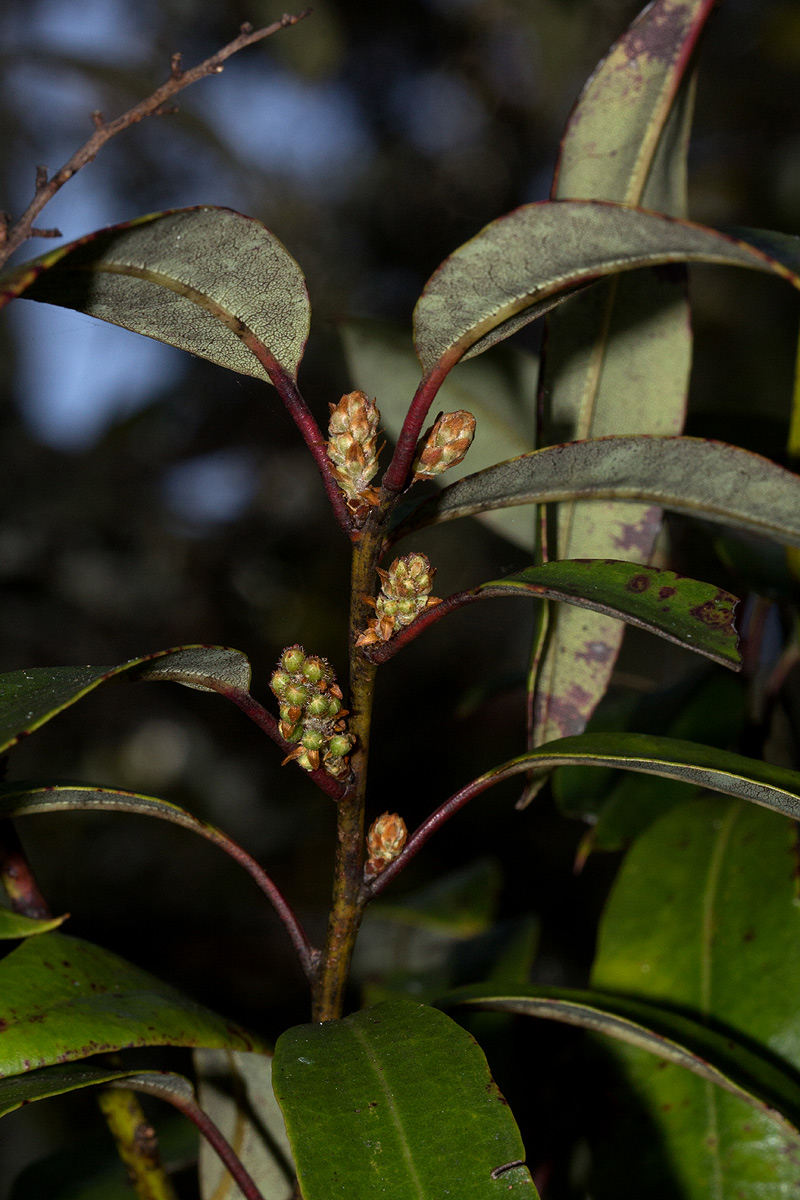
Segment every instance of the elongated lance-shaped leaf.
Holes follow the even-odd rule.
[[[682,431],[687,401],[692,338],[683,266],[613,277],[552,312],[546,329],[541,394],[548,399],[539,443],[617,434],[677,434]],[[655,0],[621,37],[587,83],[566,128],[551,198],[601,199],[642,206],[683,218],[687,215],[686,165],[694,94],[694,78],[684,72],[713,5],[713,0]],[[544,653],[535,648],[537,663],[529,684],[528,739],[533,746],[560,734],[581,732],[609,682],[625,629],[600,614],[589,617],[564,607],[551,612]],[[551,558],[607,554],[632,561],[647,562],[661,524],[661,510],[653,506],[626,507],[610,500],[601,505],[563,504],[551,516],[548,541]],[[584,699],[570,729],[561,726],[561,700],[578,684]],[[588,660],[582,650],[587,640],[603,650]]]
[[[552,741],[483,775],[470,789],[480,790],[525,771],[535,770],[548,771],[557,766],[578,765],[608,767],[668,777],[755,803],[800,820],[800,773],[716,748],[678,739],[634,733],[586,733]]]
[[[51,918],[41,919],[27,917],[4,907],[0,907],[0,940],[13,940],[51,931],[59,926],[67,919],[66,915]]]
[[[309,326],[309,304],[302,271],[277,238],[258,222],[226,208],[200,207],[148,215],[92,234],[15,268],[0,280],[0,305],[20,296],[81,311],[193,353],[237,372],[265,380],[271,379],[264,361],[272,360],[285,375],[294,380],[305,347]],[[263,349],[262,361],[253,355]]]
[[[44,933],[23,942],[0,962],[0,1078],[80,1059],[133,1046],[217,1046],[240,1050],[264,1050],[260,1040],[159,980],[108,951],[62,933]]]
[[[511,505],[590,499],[647,500],[668,509],[757,534],[788,545],[800,546],[800,477],[761,456],[726,444],[687,437],[611,437],[549,447],[471,475],[449,486],[398,521],[393,540],[431,524]],[[620,528],[618,538],[624,542],[624,530]]]
[[[126,677],[133,679],[174,681],[198,690],[219,692],[224,695],[248,693],[250,681],[250,664],[241,652],[225,647],[201,645],[187,645],[141,657],[113,667],[73,667],[33,668],[0,675],[0,754],[46,722],[102,684]]]
[[[553,561],[529,568],[506,578],[481,584],[475,591],[484,596],[512,596],[527,595],[560,601],[647,629],[723,664],[737,668],[741,662],[733,619],[737,598],[711,585],[677,575],[673,572],[615,560],[578,559]],[[595,641],[590,626],[580,645],[580,652],[588,660],[603,659],[607,652],[604,643]]]
[[[484,983],[456,988],[436,1000],[442,1008],[465,1005],[557,1021],[599,1033],[645,1051],[664,1062],[672,1063],[723,1089],[774,1121],[783,1133],[798,1134],[800,1122],[800,1085],[793,1072],[782,1069],[768,1055],[761,1055],[730,1037],[687,1017],[654,1004],[594,991],[524,985],[502,986]]]
[[[248,1172],[267,1200],[290,1200],[294,1193],[295,1171],[283,1118],[272,1088],[272,1059],[268,1055],[207,1049],[195,1051],[194,1061],[198,1079],[199,1096],[203,1109],[223,1134]],[[209,1144],[204,1140],[200,1145],[199,1176],[202,1200],[243,1200],[241,1192]]]
[[[704,797],[679,805],[649,829],[628,851],[606,906],[599,933],[591,986],[675,1011],[715,1029],[798,1080],[797,998],[800,987],[800,913],[797,903],[797,826],[751,805],[720,797]],[[742,1103],[740,1099],[671,1064],[660,1063],[634,1047],[609,1042],[606,1052],[614,1058],[615,1121],[592,1150],[611,1196],[626,1191],[626,1180],[635,1177],[642,1195],[658,1195],[666,1170],[671,1186],[668,1193],[695,1200],[719,1197],[794,1195],[800,1139],[777,1130],[773,1122]],[[630,1134],[644,1122],[649,1132],[647,1147]],[[623,1099],[628,1088],[635,1094],[633,1113]],[[620,1171],[619,1154],[624,1146],[625,1163]]]
[[[44,1067],[25,1074],[0,1079],[0,1118],[26,1104],[92,1086],[106,1085],[118,1081],[124,1081],[125,1086],[138,1090],[134,1085],[141,1082],[144,1090],[156,1094],[177,1093],[188,1098],[193,1097],[194,1090],[188,1079],[168,1072],[132,1070],[128,1068],[118,1069],[86,1062],[75,1062]]]
[[[273,1066],[274,1090],[284,1114],[304,1200],[370,1200],[377,1195],[390,1200],[438,1200],[449,1195],[465,1200],[523,1196],[533,1199],[537,1193],[524,1162],[525,1151],[514,1119],[492,1080],[482,1051],[470,1036],[441,1012],[407,1000],[393,1000],[341,1020],[290,1028],[277,1041]]]
[[[480,353],[518,329],[582,284],[634,268],[680,262],[704,262],[755,269],[776,275],[799,287],[798,252],[792,243],[776,242],[771,253],[706,227],[642,209],[595,201],[564,200],[528,204],[492,222],[444,261],[426,285],[415,310],[415,344],[425,373]]]

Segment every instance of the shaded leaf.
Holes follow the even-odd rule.
[[[800,477],[757,454],[721,443],[686,437],[610,437],[546,448],[471,475],[446,488],[402,519],[392,537],[396,539],[427,525],[509,505],[554,502],[579,498],[648,500],[676,512],[740,528],[791,545],[800,545]]]
[[[677,575],[673,572],[614,560],[577,559],[555,561],[528,568],[512,576],[480,585],[475,591],[486,596],[526,595],[563,601],[637,625],[727,666],[739,667],[738,637],[732,621],[737,598],[716,587]],[[580,645],[580,654],[588,660],[604,659],[609,651],[604,644],[596,642],[590,629]]]
[[[126,675],[133,679],[174,681],[195,689],[229,694],[248,691],[250,679],[249,661],[241,652],[224,647],[191,645],[154,653],[113,667],[73,667],[33,668],[0,675],[0,754],[100,685]]]
[[[599,278],[635,268],[684,261],[708,262],[767,271],[799,286],[795,248],[774,247],[788,265],[745,242],[692,223],[643,210],[597,201],[563,200],[526,205],[494,221],[445,260],[427,283],[415,309],[415,346],[425,372],[483,352],[559,302],[576,287]]]
[[[171,1045],[226,1047],[251,1050],[260,1048],[259,1041],[234,1023],[226,1021],[159,980],[113,954],[91,944],[59,933],[46,933],[28,940],[0,961],[0,1077],[22,1074],[37,1068],[86,1058],[99,1052],[109,1052],[132,1046]]]
[[[0,306],[18,296],[75,309],[188,351],[239,373],[269,381],[268,369],[253,354],[259,348],[293,379],[303,354],[309,327],[309,304],[302,271],[277,238],[258,222],[226,208],[198,207],[149,215],[93,233],[14,269],[0,280]]]
[[[411,1001],[393,1000],[341,1020],[290,1028],[277,1041],[273,1068],[275,1092],[282,1106],[305,1200],[332,1200],[336,1196],[366,1200],[378,1195],[392,1199],[457,1196],[461,1199],[537,1195],[529,1174],[522,1164],[525,1154],[519,1132],[491,1077],[483,1053],[470,1036],[442,1013]]]
[[[747,800],[800,820],[800,773],[723,750],[679,739],[635,733],[586,733],[581,735],[554,740],[483,775],[478,782],[486,781],[489,786],[527,770],[548,771],[557,766],[577,765],[607,767],[666,777]]]
[[[768,1055],[762,1056],[728,1036],[687,1017],[656,1005],[595,991],[525,985],[499,987],[489,982],[455,989],[436,1000],[443,1007],[465,1006],[548,1019],[587,1029],[644,1050],[664,1062],[672,1063],[727,1091],[774,1121],[783,1133],[797,1134],[800,1121],[800,1083],[792,1071],[780,1069]]]
[[[28,1103],[92,1086],[105,1085],[119,1081],[126,1087],[135,1090],[145,1090],[152,1094],[162,1096],[174,1093],[190,1099],[195,1094],[189,1079],[162,1071],[134,1071],[129,1068],[117,1069],[93,1063],[76,1062],[71,1064],[47,1066],[24,1074],[0,1079],[0,1118]]]
[[[22,938],[50,931],[58,927],[67,919],[67,915],[52,918],[42,919],[30,918],[4,907],[0,907],[0,940],[6,940]]]
[[[591,985],[676,1010],[746,1045],[797,1081],[800,1062],[797,1034],[797,998],[800,987],[800,919],[796,890],[797,835],[792,823],[742,803],[711,797],[679,805],[653,826],[629,851],[604,912]],[[712,1193],[727,1200],[749,1193],[774,1198],[795,1192],[800,1138],[777,1135],[772,1123],[737,1100],[673,1065],[657,1067],[652,1058],[632,1048],[614,1046],[613,1055],[636,1094],[637,1109],[646,1108],[653,1143],[661,1146],[674,1174],[673,1186],[685,1200],[705,1200]],[[596,1147],[606,1186],[595,1194],[613,1196],[622,1179],[614,1158],[621,1142],[626,1145],[625,1173],[635,1171],[643,1194],[661,1196],[658,1165],[632,1135],[632,1126],[620,1120],[607,1145]]]
[[[533,355],[513,347],[499,347],[493,355],[469,361],[446,378],[437,394],[436,407],[445,411],[467,410],[477,418],[475,437],[465,460],[447,470],[449,482],[495,463],[535,449],[538,361]],[[419,364],[406,329],[378,322],[350,320],[338,324],[353,385],[376,398],[383,428],[396,440],[419,380]],[[481,517],[496,532],[532,552],[534,539],[533,523],[528,514],[499,511]]]
[[[194,1058],[201,1106],[225,1137],[267,1200],[289,1200],[293,1196],[295,1172],[282,1114],[272,1090],[272,1058],[267,1055],[204,1048],[195,1052]],[[199,1171],[202,1200],[242,1200],[242,1194],[207,1142],[201,1141]]]

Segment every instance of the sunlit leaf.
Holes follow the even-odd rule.
[[[655,824],[628,852],[603,916],[591,985],[681,1012],[761,1056],[796,1082],[800,1058],[797,1034],[797,997],[800,986],[800,920],[796,889],[797,835],[793,823],[742,803],[709,796],[680,805]],[[594,1150],[606,1185],[600,1197],[616,1195],[624,1180],[618,1155],[624,1145],[624,1177],[635,1176],[643,1194],[659,1193],[665,1163],[672,1174],[672,1193],[689,1200],[757,1194],[772,1197],[795,1193],[800,1137],[777,1133],[773,1122],[731,1096],[676,1066],[661,1064],[629,1046],[615,1046],[608,1049],[635,1096],[635,1113],[627,1120],[619,1093],[613,1099],[620,1117]],[[640,1127],[643,1113],[651,1133],[647,1147],[631,1135]]]
[[[0,961],[0,1078],[22,1074],[42,1067],[84,1059],[96,1053],[137,1046],[168,1045],[226,1047],[245,1050],[262,1049],[258,1040],[234,1023],[226,1021],[154,977],[98,946],[58,933],[47,933],[28,939]]]
[[[522,1164],[526,1154],[514,1119],[494,1084],[481,1049],[466,1032],[440,1012],[410,1001],[394,1000],[338,1021],[290,1028],[277,1041],[273,1070],[275,1091],[282,1108],[299,1175],[304,1200],[331,1200],[339,1196],[354,1200],[370,1200],[377,1195],[392,1200],[437,1200],[448,1195],[464,1200],[537,1195],[530,1174]]]
[[[736,527],[790,545],[800,545],[800,477],[753,453],[713,441],[681,437],[612,437],[549,447],[471,475],[446,488],[399,521],[394,539],[428,525],[509,505],[543,503],[577,499],[604,499],[647,500],[682,514]]]
[[[676,1065],[730,1093],[773,1120],[783,1133],[797,1134],[800,1121],[800,1084],[791,1071],[778,1067],[768,1055],[762,1055],[695,1020],[653,1004],[596,991],[522,985],[498,987],[490,982],[454,989],[437,1000],[445,1009],[463,1005],[557,1021],[596,1032],[640,1049],[661,1060]]]
[[[644,210],[595,201],[564,200],[529,204],[495,220],[445,260],[428,282],[415,309],[415,343],[424,371],[481,353],[551,307],[578,285],[626,270],[675,262],[705,262],[750,268],[775,274],[798,287],[797,250],[775,248],[787,264],[740,240],[698,225]]]
[[[250,679],[249,661],[241,652],[224,647],[195,645],[180,647],[135,659],[114,667],[73,667],[33,668],[0,675],[0,752],[4,751],[100,685],[127,676],[133,679],[174,681],[195,689],[229,694],[248,691]]]
[[[277,238],[259,222],[225,208],[199,207],[149,215],[91,234],[14,269],[0,280],[0,305],[20,296],[78,310],[188,351],[237,372],[269,380],[268,370],[253,354],[259,347],[292,379],[302,357],[309,329],[309,304],[302,271]]]
[[[201,1106],[225,1137],[267,1200],[290,1200],[294,1192],[295,1172],[283,1118],[272,1088],[272,1059],[268,1055],[221,1050],[205,1049],[196,1051],[194,1056]],[[200,1147],[199,1175],[202,1200],[243,1200],[242,1193],[209,1145],[203,1140]]]
[[[679,576],[672,572],[613,560],[578,559],[552,562],[528,568],[512,576],[480,585],[476,592],[488,596],[514,596],[527,595],[563,601],[637,625],[726,665],[739,666],[738,637],[732,621],[737,598],[714,586]],[[595,642],[590,629],[581,644],[581,652],[587,659],[602,658],[606,652],[604,644]]]

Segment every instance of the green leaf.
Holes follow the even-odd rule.
[[[50,931],[58,927],[67,919],[67,915],[45,919],[37,919],[24,916],[0,905],[0,940],[8,940],[22,938]]]
[[[161,1045],[228,1047],[234,1049],[261,1049],[259,1041],[234,1023],[226,1021],[159,980],[113,954],[91,944],[59,933],[46,933],[28,940],[0,961],[0,1078],[85,1058],[99,1052],[111,1052],[125,1047]]]
[[[491,786],[515,775],[532,770],[546,772],[557,766],[579,765],[612,768],[666,777],[746,800],[800,820],[800,773],[723,750],[679,739],[635,733],[586,733],[552,741],[485,774],[476,782]]]
[[[91,1063],[74,1062],[67,1065],[47,1066],[24,1074],[0,1079],[0,1118],[26,1104],[87,1087],[122,1081],[125,1087],[163,1096],[174,1092],[187,1098],[193,1098],[194,1092],[191,1083],[184,1077],[160,1071],[134,1071],[129,1068],[117,1069]]]
[[[784,1134],[797,1135],[800,1122],[800,1084],[792,1072],[775,1065],[770,1056],[760,1054],[699,1022],[654,1004],[594,991],[524,985],[498,987],[496,983],[483,983],[454,989],[436,1000],[443,1007],[476,1006],[480,1009],[538,1017],[584,1028],[638,1048],[661,1060],[682,1068],[732,1094],[771,1119]]]
[[[673,572],[614,560],[576,559],[540,564],[503,579],[482,584],[475,591],[484,596],[530,596],[562,601],[637,625],[727,666],[739,667],[738,637],[732,621],[737,598],[716,587],[677,575]],[[595,642],[590,628],[579,647],[586,660],[603,659],[607,652],[604,643]]]
[[[0,753],[5,752],[20,740],[100,685],[123,676],[141,680],[170,680],[198,690],[219,692],[225,696],[249,691],[250,667],[247,658],[238,651],[224,647],[197,645],[188,645],[155,653],[112,667],[75,667],[35,668],[0,675]]]
[[[577,286],[621,271],[676,262],[705,262],[752,268],[774,274],[800,287],[793,248],[785,256],[788,265],[746,243],[705,227],[649,211],[597,201],[564,200],[525,205],[491,223],[444,261],[428,282],[415,308],[415,345],[425,373],[480,353],[560,302]]]
[[[341,1020],[290,1028],[277,1041],[273,1068],[275,1093],[282,1106],[305,1200],[331,1200],[338,1195],[353,1200],[371,1200],[376,1196],[404,1200],[452,1196],[462,1200],[537,1194],[523,1161],[525,1154],[519,1132],[491,1077],[483,1053],[470,1036],[442,1013],[411,1001],[393,1000]]]
[[[576,499],[603,499],[648,500],[679,513],[736,527],[789,545],[800,545],[800,477],[757,454],[721,443],[686,437],[610,437],[549,447],[471,475],[447,487],[398,522],[393,541],[427,525],[510,505],[555,502]]]
[[[796,1080],[800,1059],[797,1035],[798,995],[800,991],[800,918],[796,890],[797,835],[793,824],[749,805],[712,797],[683,804],[663,817],[630,849],[603,916],[591,986],[622,993],[675,1010],[745,1044]],[[795,1192],[800,1138],[776,1137],[773,1124],[737,1100],[675,1066],[660,1066],[630,1047],[614,1047],[614,1057],[636,1095],[637,1110],[646,1109],[653,1145],[660,1145],[673,1174],[672,1194],[690,1200],[706,1200],[711,1194],[731,1200],[744,1194],[778,1198]],[[620,1122],[609,1146],[596,1148],[609,1187],[600,1196],[617,1194],[621,1172],[612,1160],[618,1139],[626,1144],[625,1173],[636,1173],[643,1195],[664,1195],[658,1166],[631,1137],[630,1125]]]
[[[149,215],[91,234],[16,268],[0,281],[0,306],[17,296],[75,309],[188,351],[239,373],[269,381],[268,369],[253,353],[259,348],[293,379],[305,349],[309,326],[309,304],[302,271],[277,238],[258,222],[226,208],[198,207]]]
[[[282,1114],[272,1088],[272,1059],[269,1055],[210,1049],[195,1051],[194,1058],[201,1106],[227,1140],[267,1200],[290,1200],[294,1193],[295,1172]],[[200,1150],[199,1171],[202,1200],[243,1200],[241,1192],[204,1138]]]
[[[437,395],[437,407],[445,411],[469,410],[478,420],[474,440],[464,461],[447,470],[448,481],[535,449],[538,362],[534,356],[517,348],[500,346],[493,355],[470,361],[446,378]],[[350,376],[355,386],[377,399],[382,427],[396,440],[419,381],[419,364],[406,330],[378,322],[350,320],[339,324]],[[487,525],[511,541],[532,551],[534,540],[533,522],[529,514],[500,511],[481,516]]]

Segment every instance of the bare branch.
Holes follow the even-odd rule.
[[[47,167],[37,166],[35,195],[25,212],[7,234],[0,250],[0,266],[30,237],[43,235],[34,230],[33,223],[44,207],[70,178],[95,158],[102,146],[119,133],[147,117],[174,110],[164,105],[178,92],[205,77],[220,73],[226,60],[241,50],[283,29],[296,24],[309,14],[309,8],[296,15],[286,13],[280,19],[268,26],[254,31],[250,26],[242,26],[239,35],[216,53],[188,71],[183,71],[179,54],[172,55],[170,77],[148,97],[138,103],[115,120],[106,123],[99,111],[91,114],[96,131],[71,157],[66,163],[49,178]]]

